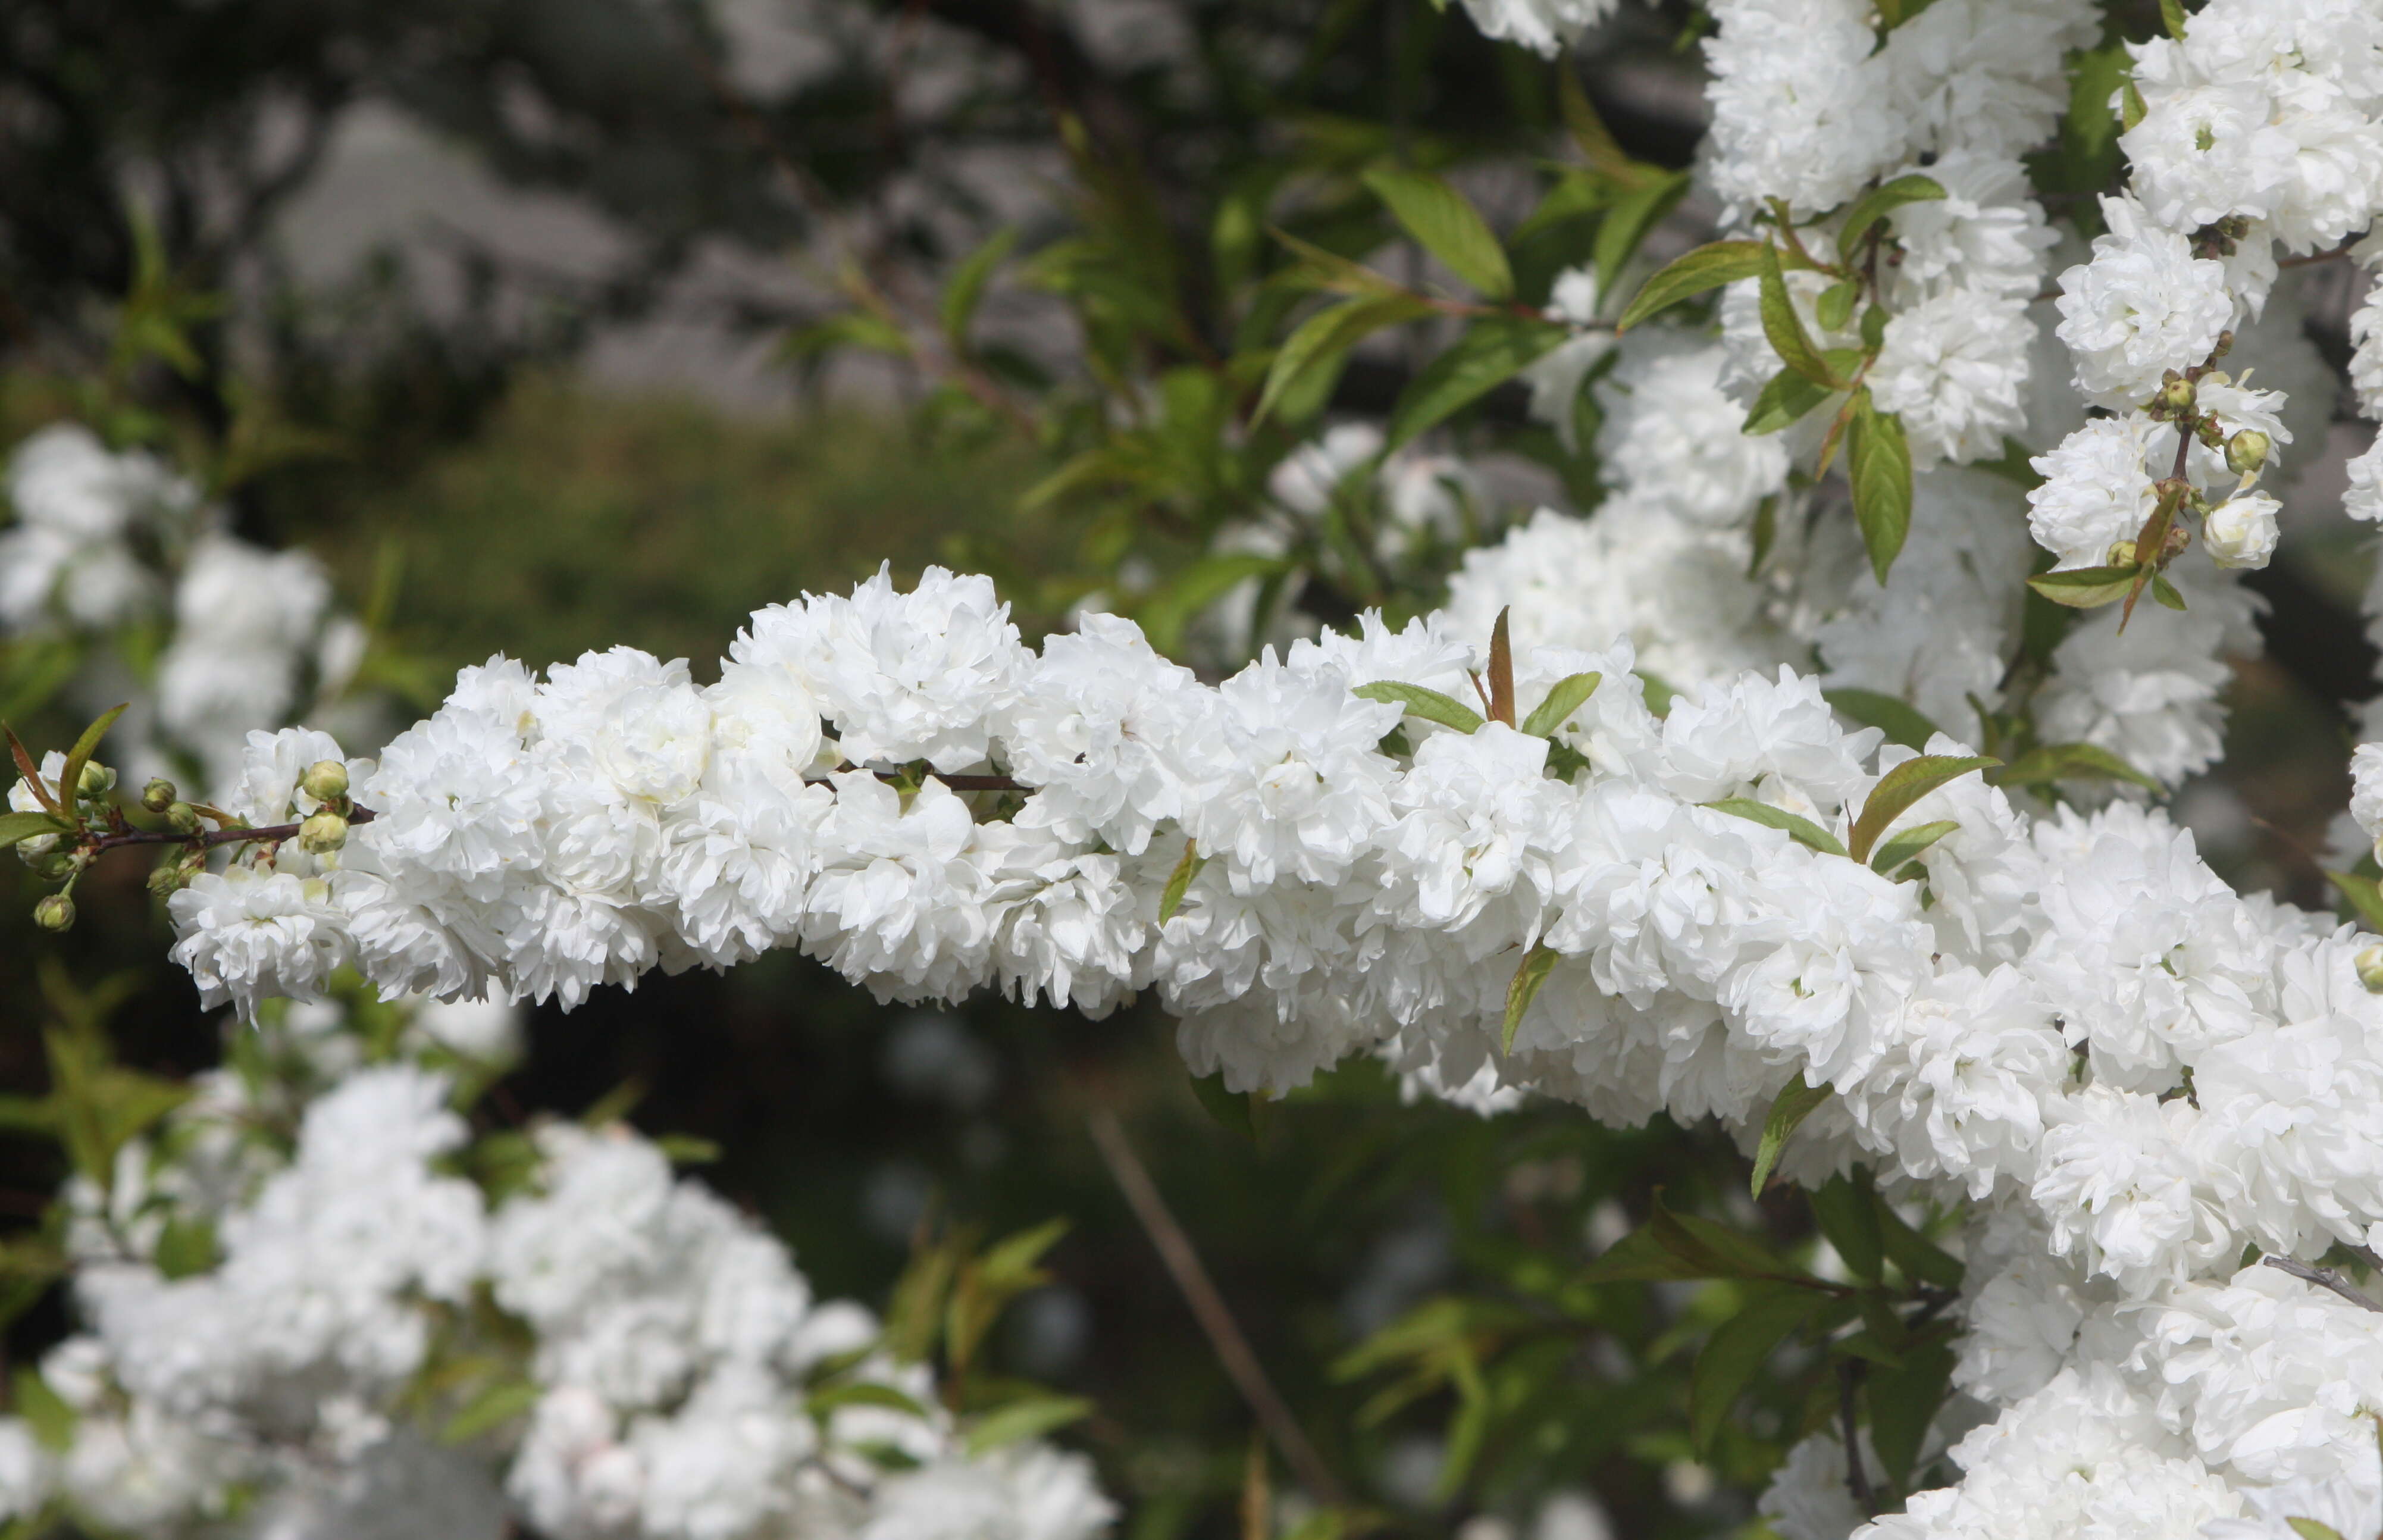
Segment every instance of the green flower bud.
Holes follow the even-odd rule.
[[[177,789],[172,782],[162,779],[153,779],[143,789],[141,799],[142,807],[153,814],[164,814],[178,799]]]
[[[2171,372],[2159,389],[2155,404],[2169,413],[2179,415],[2192,412],[2197,402],[2197,392],[2193,382]]]
[[[2225,451],[2226,463],[2238,476],[2256,474],[2264,465],[2271,450],[2271,442],[2267,435],[2253,429],[2244,429],[2233,435],[2227,442]]]
[[[190,874],[185,871],[179,861],[167,861],[153,869],[146,880],[147,890],[154,895],[160,898],[168,897],[187,885]]]
[[[185,802],[175,801],[166,808],[164,815],[168,827],[176,832],[187,835],[199,832],[200,819],[197,811]]]
[[[315,762],[306,769],[299,782],[300,791],[319,802],[330,802],[346,795],[350,788],[349,776],[344,765],[335,760],[325,759]]]
[[[299,840],[302,848],[310,854],[322,855],[340,849],[344,844],[349,829],[348,820],[335,811],[326,808],[309,817],[301,826]]]
[[[81,769],[77,790],[80,796],[89,798],[103,796],[116,786],[117,778],[115,770],[94,761],[87,761]]]
[[[2361,983],[2371,992],[2383,993],[2383,945],[2370,945],[2357,954],[2354,959],[2354,966]]]
[[[66,893],[60,893],[45,896],[34,906],[33,918],[41,928],[55,932],[63,932],[71,928],[76,918],[75,905]]]
[[[41,852],[22,855],[23,861],[41,880],[52,881],[63,881],[76,870],[76,862],[72,853],[53,847]]]
[[[2112,543],[2105,554],[2105,566],[2131,568],[2138,564],[2138,554],[2136,545],[2132,540],[2122,539]]]

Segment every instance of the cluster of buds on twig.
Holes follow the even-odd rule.
[[[91,758],[103,736],[126,708],[119,706],[95,721],[55,767],[38,766],[12,730],[5,734],[20,778],[9,793],[9,811],[0,815],[0,848],[12,847],[37,877],[61,885],[36,904],[32,917],[45,930],[65,931],[76,921],[73,890],[85,870],[105,851],[127,845],[173,846],[170,856],[149,875],[149,892],[163,898],[186,886],[204,869],[208,853],[220,844],[261,843],[267,854],[281,841],[295,838],[303,851],[319,856],[341,849],[351,826],[373,816],[352,802],[346,767],[334,760],[318,761],[304,771],[300,789],[321,806],[301,823],[259,828],[219,807],[184,800],[171,781],[152,779],[130,807],[116,799],[117,771]]]

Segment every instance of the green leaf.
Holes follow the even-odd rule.
[[[438,1430],[438,1442],[450,1447],[461,1445],[531,1411],[540,1398],[540,1388],[528,1380],[501,1380],[485,1387]]]
[[[1824,698],[1836,711],[1864,725],[1882,729],[1888,741],[1922,751],[1940,729],[1926,716],[1902,698],[1879,692],[1852,687],[1824,690]]]
[[[1231,1091],[1225,1088],[1222,1071],[1192,1078],[1191,1085],[1201,1105],[1219,1126],[1254,1140],[1258,1133],[1256,1115],[1249,1093]]]
[[[1849,254],[1872,227],[1896,208],[1917,202],[1944,200],[1947,195],[1945,189],[1932,179],[1918,174],[1910,174],[1894,179],[1861,197],[1848,213],[1838,237],[1838,249]]]
[[[2053,572],[2031,576],[2028,581],[2030,588],[2045,598],[2071,609],[2093,609],[2120,600],[2132,588],[2140,570],[2134,567],[2105,566]]]
[[[1857,861],[1867,861],[1874,844],[1893,821],[1927,795],[1964,774],[2000,766],[2003,761],[1990,757],[1920,756],[1892,768],[1874,786],[1852,828],[1848,841],[1849,853]]]
[[[1834,1092],[1826,1083],[1813,1087],[1799,1077],[1784,1089],[1772,1103],[1765,1121],[1754,1163],[1750,1187],[1753,1197],[1759,1200],[1766,1189],[1785,1144],[1800,1123]]]
[[[2120,89],[2120,121],[2125,130],[2130,131],[2140,125],[2147,115],[2147,105],[2130,75],[2123,80]]]
[[[1821,1299],[1808,1290],[1774,1287],[1754,1293],[1739,1310],[1716,1329],[1698,1357],[1691,1374],[1689,1412],[1691,1443],[1700,1458],[1709,1455],[1726,1413],[1784,1338],[1802,1325],[1817,1309]]]
[[[1436,357],[1409,383],[1394,407],[1384,452],[1395,450],[1509,379],[1572,336],[1567,326],[1529,318],[1497,316],[1476,321],[1459,340]]]
[[[1543,944],[1535,944],[1525,955],[1510,983],[1506,997],[1501,1052],[1511,1055],[1518,1029],[1532,1002],[1562,955]]]
[[[1284,559],[1248,553],[1219,553],[1204,557],[1172,578],[1141,605],[1138,617],[1154,649],[1171,654],[1179,647],[1183,631],[1192,620],[1242,582],[1274,576],[1290,570]]]
[[[25,840],[68,831],[68,825],[46,813],[39,811],[0,813],[0,849],[5,849]]]
[[[1609,291],[1649,230],[1678,203],[1689,185],[1689,173],[1682,171],[1664,174],[1624,196],[1607,212],[1599,226],[1592,251],[1592,260],[1601,289]]]
[[[1908,1483],[1930,1427],[1948,1392],[1955,1354],[1950,1347],[1940,1343],[1913,1347],[1903,1353],[1901,1366],[1891,1369],[1873,1368],[1866,1378],[1870,1411],[1872,1444],[1890,1480],[1899,1488]]]
[[[39,1443],[53,1451],[62,1453],[72,1446],[80,1415],[48,1384],[34,1368],[20,1365],[12,1374],[13,1411],[26,1422]]]
[[[1784,365],[1818,384],[1835,390],[1844,384],[1827,366],[1806,332],[1784,284],[1777,249],[1766,243],[1760,251],[1760,316],[1767,339]]]
[[[2164,27],[2171,38],[2181,42],[2186,36],[2186,16],[2181,0],[2159,0],[2159,8]]]
[[[1873,1195],[1875,1217],[1885,1254],[1908,1279],[1947,1289],[1959,1288],[1966,1274],[1963,1263],[1907,1224],[1883,1199]]]
[[[2292,1516],[2286,1519],[2287,1525],[2303,1540],[2344,1540],[2338,1531],[2323,1522],[2311,1518]]]
[[[2161,783],[2104,747],[2085,743],[2066,743],[2040,746],[2019,757],[1996,774],[1995,782],[2003,786],[2043,784],[2065,779],[2109,779],[2128,782],[2155,792],[2162,790]]]
[[[1679,302],[1727,284],[1760,275],[1767,243],[1751,240],[1724,240],[1709,243],[1682,255],[1650,277],[1637,291],[1617,323],[1617,331],[1625,331]]]
[[[1366,172],[1363,180],[1383,202],[1405,230],[1458,277],[1487,298],[1501,302],[1513,296],[1513,278],[1505,252],[1493,232],[1469,201],[1442,179],[1427,173],[1383,166]]]
[[[716,1141],[697,1136],[683,1134],[666,1134],[654,1139],[655,1147],[674,1166],[685,1166],[713,1164],[722,1158],[722,1148]]]
[[[1558,99],[1560,114],[1573,140],[1591,165],[1611,176],[1626,176],[1637,169],[1628,155],[1619,145],[1587,97],[1575,70],[1567,64],[1558,69]]]
[[[1791,368],[1782,368],[1762,388],[1750,409],[1741,431],[1748,436],[1761,436],[1778,432],[1807,415],[1834,394],[1827,388],[1817,384]]]
[[[67,756],[58,784],[58,794],[66,803],[66,811],[71,812],[78,795],[81,772],[108,730],[129,708],[128,703],[119,705],[104,713],[85,729]]]
[[[1452,697],[1426,688],[1400,682],[1382,681],[1357,687],[1351,693],[1364,699],[1403,706],[1406,713],[1469,735],[1484,725],[1484,718]]]
[[[871,1382],[856,1382],[827,1387],[813,1393],[808,1398],[807,1410],[813,1418],[822,1418],[845,1407],[868,1407],[893,1411],[923,1420],[931,1418],[927,1409],[916,1398],[892,1386]]]
[[[793,362],[812,358],[846,346],[908,358],[913,352],[910,339],[895,323],[865,309],[842,312],[814,325],[789,334],[778,350],[782,357]]]
[[[978,1274],[987,1286],[1014,1292],[1043,1286],[1049,1276],[1039,1269],[1040,1261],[1072,1228],[1072,1222],[1063,1215],[1007,1236],[986,1250],[977,1263]]]
[[[2162,574],[2154,572],[2150,580],[2150,585],[2155,600],[2163,606],[2180,612],[2186,610],[2187,604],[2180,592]]]
[[[1843,856],[1847,854],[1845,846],[1831,833],[1811,820],[1749,798],[1728,798],[1704,804],[1708,807],[1785,832],[1798,843],[1818,852]]]
[[[1824,290],[1816,302],[1816,317],[1825,331],[1842,331],[1851,319],[1853,306],[1861,292],[1860,281],[1855,278],[1847,278]]]
[[[1158,914],[1159,922],[1163,927],[1179,911],[1190,885],[1206,863],[1206,858],[1198,854],[1195,842],[1187,840],[1183,855],[1172,872],[1162,894]]]
[[[940,317],[946,340],[956,352],[965,355],[969,351],[967,334],[994,272],[1018,244],[1019,229],[1013,226],[997,230],[957,265],[943,292],[940,307]]]
[[[1806,1195],[1819,1228],[1836,1250],[1851,1273],[1868,1282],[1877,1282],[1882,1271],[1883,1246],[1875,1197],[1865,1172],[1859,1183],[1838,1176]]]
[[[1041,1437],[1091,1415],[1095,1404],[1088,1398],[1074,1397],[1049,1397],[1016,1401],[972,1422],[965,1438],[965,1450],[971,1459],[1013,1443]]]
[[[1908,533],[1912,501],[1912,461],[1903,427],[1895,414],[1877,412],[1866,388],[1855,395],[1848,446],[1848,470],[1857,517],[1877,581],[1883,586]]]
[[[191,1276],[211,1270],[219,1259],[215,1225],[205,1220],[176,1215],[162,1228],[152,1257],[160,1273],[169,1280]]]
[[[1434,314],[1431,305],[1405,293],[1353,299],[1308,317],[1286,340],[1270,365],[1252,423],[1263,422],[1286,398],[1301,395],[1314,398],[1311,406],[1320,410],[1326,391],[1303,388],[1322,376],[1335,377],[1350,349],[1376,331]],[[1295,418],[1308,414],[1301,411],[1286,413]]]
[[[2375,880],[2351,873],[2327,870],[2325,874],[2370,929],[2383,932],[2383,887]]]
[[[1807,1287],[1818,1287],[1820,1281],[1802,1274],[1757,1240],[1709,1220],[1670,1210],[1658,1201],[1648,1222],[1659,1242],[1683,1261],[1706,1267],[1705,1276],[1790,1281]]]
[[[1920,856],[1944,837],[1958,829],[1957,820],[1936,821],[1901,831],[1882,844],[1871,863],[1872,869],[1884,876],[1893,877],[1901,868]]]
[[[1569,675],[1559,681],[1522,724],[1521,731],[1533,735],[1550,737],[1590,698],[1601,682],[1601,674],[1594,671]]]

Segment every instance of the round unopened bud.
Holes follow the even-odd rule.
[[[62,881],[77,870],[74,854],[65,850],[52,848],[43,852],[24,855],[24,862],[39,879],[52,881]]]
[[[178,800],[178,790],[171,782],[159,778],[151,780],[143,788],[141,803],[144,809],[154,814],[162,814]]]
[[[2354,957],[2354,966],[2361,984],[2371,992],[2383,993],[2383,944],[2366,946]]]
[[[2196,388],[2192,381],[2172,372],[2159,388],[2155,404],[2172,413],[2182,414],[2193,411],[2197,399]]]
[[[116,786],[117,779],[117,773],[113,769],[93,761],[86,761],[80,773],[77,791],[79,795],[86,798],[103,796]]]
[[[76,918],[75,906],[70,897],[62,893],[46,895],[34,906],[33,918],[41,928],[55,932],[62,932],[71,928]]]
[[[168,861],[153,869],[146,880],[147,890],[155,897],[168,897],[187,885],[190,877],[179,861]]]
[[[300,789],[307,795],[318,801],[328,802],[346,795],[350,788],[349,775],[344,765],[336,760],[326,759],[314,762],[305,770],[300,780]]]
[[[2111,544],[2105,554],[2105,566],[2131,568],[2138,564],[2138,552],[2134,540],[2121,539]]]
[[[36,866],[58,849],[65,837],[63,832],[39,835],[20,841],[14,846],[19,856],[27,866]]]
[[[170,804],[165,810],[164,816],[168,826],[176,832],[187,835],[197,832],[200,821],[198,812],[187,803],[177,801]]]
[[[311,816],[301,825],[299,840],[302,848],[310,854],[322,855],[340,849],[344,844],[349,829],[348,820],[338,813],[326,808]]]
[[[2267,435],[2254,429],[2244,429],[2234,434],[2226,443],[2225,458],[2228,468],[2239,475],[2253,474],[2263,467],[2270,452],[2271,441]]]

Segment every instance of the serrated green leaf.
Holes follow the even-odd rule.
[[[1781,1091],[1767,1115],[1755,1158],[1750,1185],[1752,1195],[1759,1200],[1762,1196],[1785,1144],[1800,1123],[1834,1092],[1827,1083],[1813,1087],[1799,1077]]]
[[[1877,581],[1883,585],[1908,536],[1912,507],[1912,462],[1904,429],[1897,416],[1877,411],[1867,389],[1856,393],[1848,438],[1848,470],[1857,517]]]
[[[1324,373],[1336,376],[1349,351],[1373,332],[1434,314],[1431,305],[1406,294],[1389,294],[1351,300],[1309,317],[1288,338],[1271,363],[1252,422],[1262,422],[1290,397],[1302,394],[1315,397],[1314,407],[1321,408],[1323,392],[1301,388]]]
[[[1541,737],[1550,737],[1592,696],[1601,682],[1601,674],[1594,671],[1568,675],[1558,682],[1522,723],[1521,732]]]
[[[1883,1199],[1873,1195],[1876,1218],[1884,1252],[1907,1278],[1945,1289],[1957,1289],[1962,1285],[1966,1271],[1963,1263],[1907,1224]]]
[[[1895,819],[1927,795],[1964,774],[2001,766],[2002,760],[1989,757],[1921,756],[1903,762],[1886,772],[1871,791],[1853,826],[1847,842],[1849,854],[1858,861],[1867,861],[1876,842]]]
[[[2140,571],[2136,567],[2104,566],[2046,573],[2029,577],[2029,588],[2053,602],[2073,609],[2093,609],[2122,599],[2132,587]]]
[[[1866,1378],[1866,1394],[1871,1412],[1870,1429],[1873,1446],[1889,1479],[1899,1488],[1908,1483],[1925,1438],[1948,1392],[1955,1354],[1947,1345],[1928,1343],[1904,1350],[1899,1367],[1873,1369]]]
[[[1846,687],[1823,691],[1823,697],[1835,710],[1863,725],[1882,729],[1888,741],[1922,751],[1940,730],[1924,713],[1897,696],[1865,689]]]
[[[2326,870],[2326,876],[2372,930],[2383,932],[2383,887],[2375,881],[2353,873]]]
[[[2090,743],[2068,743],[2037,746],[2009,763],[1994,777],[1997,784],[2006,786],[2043,784],[2064,779],[2105,779],[2124,781],[2158,792],[2162,784],[2110,751]]]
[[[1770,249],[1765,242],[1747,240],[1724,240],[1708,243],[1682,255],[1650,277],[1637,291],[1617,323],[1617,331],[1624,331],[1678,302],[1718,287],[1760,275],[1762,268],[1762,253]]]
[[[1088,1398],[1074,1397],[1048,1397],[1013,1402],[971,1422],[964,1441],[967,1454],[973,1459],[1011,1444],[1041,1437],[1091,1415],[1095,1404]]]
[[[1699,1458],[1709,1455],[1726,1413],[1781,1342],[1811,1316],[1821,1300],[1807,1290],[1778,1287],[1759,1290],[1716,1329],[1698,1357],[1691,1374],[1689,1415],[1691,1442]]]
[[[488,1386],[438,1430],[438,1442],[451,1447],[461,1445],[530,1411],[541,1397],[539,1386],[526,1380],[506,1380]]]
[[[945,338],[957,353],[967,354],[969,329],[994,272],[1016,246],[1019,237],[1019,228],[1012,226],[998,230],[960,263],[945,287],[939,309]]]
[[[2150,578],[2150,587],[2155,601],[2165,607],[2179,612],[2186,610],[2187,605],[2182,594],[2162,574],[2155,573]]]
[[[2171,39],[2181,41],[2186,37],[2187,22],[2186,16],[2181,0],[2159,0],[2159,8],[2163,25]]]
[[[1867,1178],[1858,1183],[1839,1175],[1806,1195],[1819,1228],[1854,1275],[1868,1282],[1876,1282],[1883,1272],[1883,1245],[1874,1194]]]
[[[1179,911],[1190,885],[1206,863],[1206,858],[1198,854],[1195,842],[1187,840],[1183,855],[1172,872],[1162,894],[1158,914],[1159,922],[1163,927]]]
[[[63,766],[58,784],[58,795],[66,801],[68,812],[71,810],[79,795],[81,772],[92,758],[109,728],[130,708],[128,703],[119,705],[104,713],[87,727],[69,751]]]
[[[977,1263],[980,1275],[989,1286],[1012,1290],[1040,1287],[1048,1277],[1040,1270],[1039,1263],[1072,1226],[1072,1222],[1063,1215],[1006,1237],[987,1249]]]
[[[1503,301],[1513,297],[1514,281],[1505,252],[1493,232],[1470,202],[1440,178],[1423,172],[1383,166],[1365,172],[1364,182],[1385,203],[1403,228],[1459,277],[1488,299]]]
[[[1511,1055],[1518,1029],[1530,1005],[1562,955],[1542,943],[1534,945],[1519,965],[1507,992],[1503,1024],[1501,1052]]]
[[[1426,688],[1400,682],[1382,681],[1357,687],[1351,693],[1364,699],[1402,706],[1407,714],[1469,734],[1482,727],[1486,719],[1454,698]]]
[[[1957,821],[1948,819],[1936,821],[1900,831],[1883,844],[1871,862],[1873,870],[1891,879],[1903,867],[1922,854],[1935,843],[1959,828]]]
[[[1765,436],[1779,431],[1801,419],[1831,398],[1833,392],[1790,368],[1782,368],[1764,387],[1750,408],[1741,432],[1749,436]]]
[[[1843,856],[1847,854],[1845,846],[1831,833],[1808,819],[1749,798],[1726,798],[1702,805],[1710,808],[1787,832],[1797,842],[1821,853]]]
[[[1839,251],[1849,253],[1875,224],[1897,208],[1917,202],[1944,200],[1947,195],[1945,188],[1932,179],[1920,174],[1909,174],[1894,179],[1861,197],[1849,211],[1838,237]]]
[[[1624,196],[1610,208],[1599,224],[1592,251],[1592,263],[1601,288],[1610,290],[1648,233],[1678,203],[1689,185],[1689,174],[1683,170],[1661,175]]]
[[[1861,291],[1859,279],[1848,278],[1832,286],[1821,293],[1815,305],[1816,318],[1825,331],[1842,331],[1851,319],[1853,306]]]
[[[1390,453],[1508,380],[1572,337],[1570,327],[1525,317],[1495,316],[1475,321],[1457,341],[1432,360],[1411,381],[1394,407],[1384,450]]]
[[[871,1382],[858,1382],[830,1386],[812,1393],[807,1399],[807,1410],[815,1418],[824,1417],[842,1408],[865,1407],[894,1411],[924,1420],[931,1416],[925,1407],[913,1397],[892,1386]]]
[[[28,839],[68,832],[68,825],[43,811],[27,811],[0,814],[0,849],[5,849]]]
[[[1786,367],[1830,389],[1841,388],[1844,382],[1831,372],[1806,331],[1785,287],[1777,249],[1765,242],[1760,253],[1760,317],[1767,340]]]

